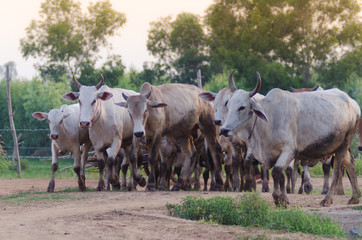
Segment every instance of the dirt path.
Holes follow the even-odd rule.
[[[236,197],[242,193],[196,192],[156,192],[152,193],[144,192],[144,188],[136,192],[100,192],[44,194],[38,195],[46,200],[17,201],[5,200],[0,200],[0,239],[88,239],[235,239],[243,239],[239,236],[250,236],[265,235],[274,238],[309,239],[321,239],[315,236],[296,233],[292,234],[281,231],[272,231],[261,229],[211,225],[170,217],[165,208],[166,203],[178,203],[188,195],[200,195],[204,197],[225,196]],[[311,195],[288,195],[291,206],[297,206],[307,209],[315,209],[319,212],[334,217],[343,225],[350,226],[362,225],[362,214],[350,208],[346,204],[350,196],[335,196],[333,205],[329,208],[320,208],[319,203],[324,197],[318,194]],[[0,197],[26,191],[45,191],[48,183],[47,179],[17,179],[13,180],[0,180]],[[56,190],[72,187],[76,187],[76,179],[56,179]],[[311,179],[316,191],[322,187],[322,179]],[[93,188],[97,186],[97,179],[87,179],[87,186]],[[261,196],[272,203],[272,198],[270,193],[262,193]],[[347,190],[349,184],[347,179],[344,184]],[[362,177],[359,182],[361,188]],[[57,196],[55,200],[49,198]],[[260,191],[260,183],[257,190]]]

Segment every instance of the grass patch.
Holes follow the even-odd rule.
[[[353,206],[352,208],[353,210],[357,210],[362,211],[362,205],[360,206]]]
[[[271,205],[266,201],[261,199],[258,193],[244,194],[239,199],[233,199],[230,197],[217,197],[206,199],[195,196],[189,196],[182,200],[182,204],[167,204],[166,206],[171,216],[211,223],[227,225],[236,225],[244,227],[252,226],[276,230],[284,230],[290,232],[299,232],[319,235],[322,236],[330,236],[343,237],[345,232],[333,219],[319,216],[317,213],[308,213],[300,209],[294,208],[291,209],[277,208]]]
[[[79,191],[75,188],[68,188],[61,190],[53,192],[55,193],[41,192],[36,192],[32,191],[22,192],[12,195],[7,196],[0,198],[0,201],[4,201],[8,203],[17,204],[24,202],[30,202],[44,200],[60,200],[67,199],[80,200],[84,198],[80,197],[76,197],[65,194],[64,193],[78,192]],[[90,189],[90,191],[95,191],[94,189]]]

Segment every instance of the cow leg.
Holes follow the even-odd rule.
[[[337,182],[339,177],[341,177],[341,163],[343,160],[343,159],[347,157],[347,152],[348,152],[345,148],[344,152],[343,150],[339,150],[341,151],[335,153],[335,156],[333,170],[333,176],[331,186],[325,197],[321,202],[320,205],[323,206],[329,207],[333,202],[333,200],[332,196],[334,195],[336,188]]]
[[[254,171],[253,167],[254,167],[252,163],[253,161],[252,157],[250,156],[249,156],[244,160],[245,174],[245,182],[244,191],[251,191],[256,188],[256,182],[254,176],[255,171]]]
[[[74,172],[77,174],[78,180],[78,187],[79,191],[86,191],[85,182],[85,178],[82,178],[81,173],[81,161],[80,150],[79,146],[76,146],[73,150],[74,159],[74,163],[73,168]]]
[[[47,192],[54,192],[55,184],[55,172],[57,171],[58,167],[58,154],[59,150],[54,141],[52,141],[51,148],[52,155],[52,159],[51,170],[52,168],[51,178],[47,188]]]
[[[109,175],[108,177],[109,181],[112,185],[112,189],[115,190],[120,190],[119,173],[119,167],[117,170],[117,164],[119,164],[118,158],[117,160],[117,155],[120,149],[120,143],[119,141],[115,141],[112,145],[112,147],[107,149],[107,154],[108,156],[106,160],[106,165],[109,171]]]
[[[301,183],[300,187],[298,191],[298,194],[303,194],[304,191],[303,188],[305,181],[305,176],[304,178],[305,174],[304,170],[303,169],[301,176]]]
[[[291,187],[292,177],[293,168],[290,166],[288,166],[286,170],[287,180],[287,184],[286,189],[288,194],[292,193]]]
[[[304,190],[306,194],[310,194],[311,190],[312,192],[313,187],[311,183],[311,179],[310,174],[309,167],[310,166],[307,165],[303,166],[304,178]]]
[[[268,181],[269,179],[269,171],[266,167],[262,165],[261,167],[262,181],[263,179],[262,188],[262,192],[270,192]]]
[[[347,173],[352,187],[352,197],[348,202],[348,204],[357,204],[359,203],[359,199],[361,195],[360,188],[359,190],[357,179],[356,168],[354,159],[348,150],[349,161],[344,164],[346,168]],[[360,123],[362,122],[360,119]],[[359,131],[362,131],[362,129],[360,128],[361,130]]]
[[[295,158],[294,163],[292,174],[291,185],[292,185],[291,188],[291,193],[293,194],[295,193],[295,189],[297,178],[300,162],[297,158],[296,160]]]
[[[232,163],[233,165],[232,155],[231,151],[228,151],[226,154],[225,162],[224,166],[225,172],[226,178],[225,176],[224,191],[229,191],[231,190],[232,174]]]
[[[344,191],[343,182],[343,178],[345,169],[343,165],[341,167],[341,174],[337,181],[336,191],[335,194],[338,195],[345,195]]]
[[[157,162],[156,162],[158,159],[159,148],[161,144],[161,136],[159,135],[155,135],[151,146],[147,147],[149,148],[150,155],[149,156],[150,176],[149,174],[148,182],[146,187],[146,191],[150,191],[151,192],[155,191],[156,173]]]
[[[122,173],[121,188],[119,189],[123,190],[126,190],[127,188],[127,172],[129,167],[129,163],[126,157],[123,157],[122,160],[121,169]],[[133,185],[132,183],[131,187]]]
[[[234,192],[239,192],[240,190],[240,178],[239,174],[240,164],[241,160],[236,153],[234,154],[232,154],[232,172],[233,170],[232,179],[232,187],[231,191]]]
[[[96,189],[97,191],[101,191],[104,190],[105,186],[104,177],[104,170],[105,166],[104,153],[99,151],[96,151],[97,163],[98,163],[99,173],[99,180],[98,185]]]
[[[221,150],[221,148],[217,141],[216,136],[216,128],[212,119],[208,116],[205,118],[200,118],[200,122],[199,127],[201,132],[206,140],[209,149],[212,157],[213,163],[211,170],[212,171],[214,176],[215,176],[215,186],[210,186],[210,190],[222,191],[223,190],[223,186],[222,169],[220,156]]]
[[[140,139],[138,139],[135,137],[133,137],[131,148],[131,150],[130,151],[126,151],[126,154],[129,153],[129,155],[128,159],[130,159],[131,167],[131,175],[133,176],[133,180],[142,187],[143,187],[146,185],[146,181],[144,177],[140,174],[138,167],[138,162],[137,164],[138,159],[138,155],[141,150],[140,141]],[[148,171],[148,169],[146,166],[145,169],[146,175]]]
[[[194,173],[194,188],[192,189],[196,190],[200,190],[201,187],[200,182],[200,176],[201,172],[200,159],[201,157],[199,153],[197,153],[197,154],[194,161],[195,162]]]
[[[172,191],[178,191],[183,188],[184,188],[185,180],[189,177],[190,171],[191,168],[194,160],[195,154],[196,156],[195,149],[190,135],[184,142],[181,147],[181,149],[182,155],[184,159],[183,164],[184,162],[183,167],[180,175],[176,183],[171,190]]]
[[[285,192],[284,184],[285,180],[283,172],[283,167],[288,166],[291,161],[295,158],[295,152],[282,152],[282,153],[279,157],[273,169],[272,174],[273,179],[274,183],[274,190],[272,194],[275,204],[278,205],[286,207],[289,202]]]
[[[324,181],[323,188],[321,194],[327,194],[327,193],[329,189],[329,181],[331,165],[329,161],[329,163],[325,162],[327,163],[323,163],[322,166],[323,171],[324,175]]]
[[[86,179],[85,175],[85,171],[86,165],[88,161],[88,153],[91,147],[92,146],[90,142],[86,142],[88,143],[83,144],[81,154],[81,167],[80,180],[84,185],[83,184],[84,189],[80,191],[86,191],[85,181]]]

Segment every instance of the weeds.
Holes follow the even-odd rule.
[[[322,217],[314,213],[311,214],[297,208],[287,209],[277,208],[271,205],[266,201],[261,199],[258,193],[251,194],[243,194],[239,199],[233,199],[229,197],[217,197],[208,199],[204,199],[200,197],[193,196],[189,196],[182,200],[181,204],[167,204],[166,206],[170,215],[187,219],[226,225],[237,225],[245,227],[253,226],[276,230],[285,230],[289,232],[298,232],[314,234],[325,236],[331,236],[344,237],[344,230],[337,225],[331,218]]]

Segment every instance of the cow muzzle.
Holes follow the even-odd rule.
[[[90,122],[88,121],[80,121],[80,127],[83,128],[89,128],[90,126]]]
[[[221,123],[221,120],[214,120],[215,125],[219,126],[223,125]]]
[[[143,131],[138,131],[140,132],[134,132],[134,135],[137,137],[143,137],[144,133]]]
[[[58,134],[51,134],[50,137],[52,140],[57,140],[59,136]]]
[[[220,131],[220,135],[227,136],[228,136],[230,131],[232,131],[230,129],[222,128]]]

